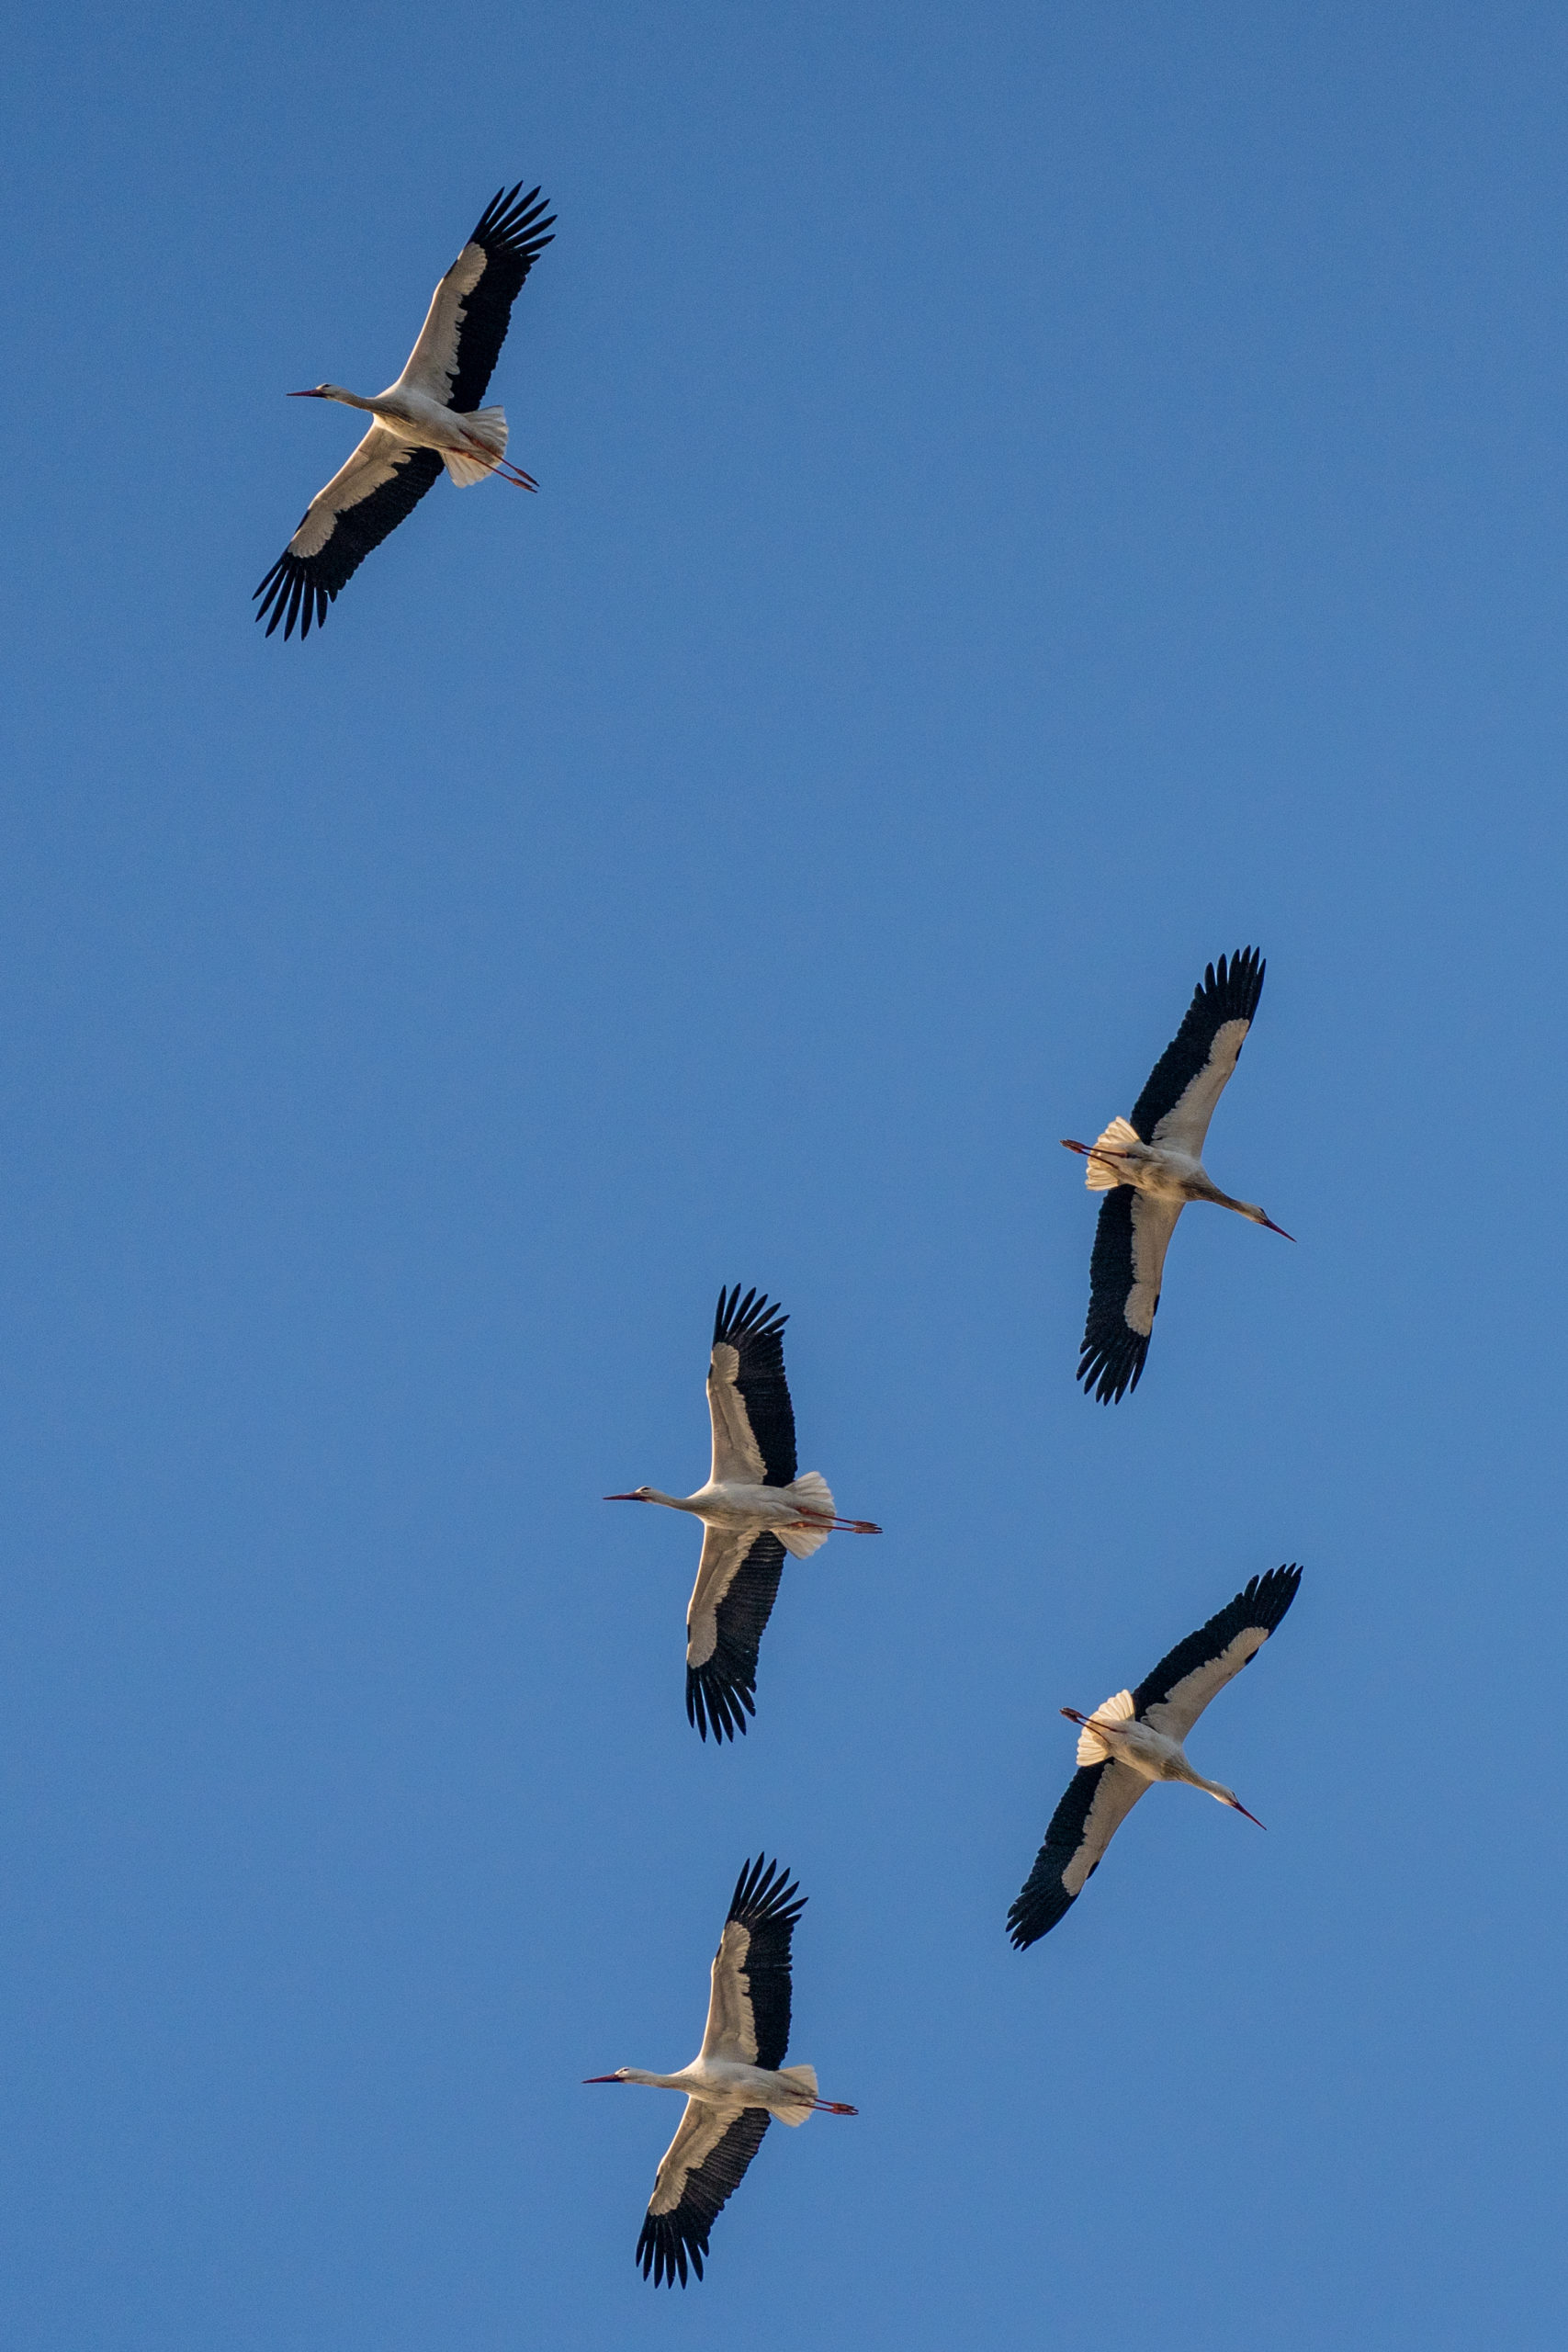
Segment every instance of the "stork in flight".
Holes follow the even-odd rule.
[[[269,638],[282,620],[287,639],[299,620],[302,640],[367,554],[408,514],[445,469],[457,485],[468,486],[494,472],[527,490],[537,488],[531,477],[505,460],[508,429],[503,407],[480,407],[508,329],[512,306],[542,247],[553,240],[537,187],[518,202],[520,184],[492,198],[460,254],[437,286],[423,329],[400,378],[382,393],[367,398],[329,383],[290,396],[332,400],[371,413],[374,423],[345,464],[312,501],[287,548],[254,593]]]
[[[1060,1712],[1081,1727],[1077,1750],[1077,1769],[1055,1811],[1030,1876],[1008,1916],[1011,1941],[1021,1951],[1042,1938],[1064,1917],[1100,1861],[1112,1835],[1147,1788],[1156,1781],[1183,1781],[1256,1821],[1229,1788],[1198,1774],[1185,1755],[1184,1740],[1216,1692],[1250,1662],[1290,1608],[1299,1587],[1301,1569],[1290,1564],[1253,1578],[1229,1604],[1168,1653],[1134,1692],[1122,1690],[1087,1717],[1067,1707]]]
[[[785,1552],[801,1558],[816,1552],[834,1530],[871,1534],[882,1532],[874,1523],[839,1518],[829,1485],[816,1471],[797,1475],[794,1415],[784,1374],[781,1334],[788,1317],[752,1288],[741,1301],[739,1285],[718,1295],[707,1385],[712,1428],[712,1463],[708,1483],[685,1498],[645,1486],[604,1499],[654,1503],[697,1516],[705,1524],[704,1544],[687,1614],[686,1713],[705,1741],[710,1723],[717,1741],[745,1731],[754,1705],[758,1650],[778,1589]]]
[[[855,2107],[819,2098],[813,2066],[784,2066],[790,2028],[792,1935],[805,1902],[784,1870],[760,1858],[742,1866],[711,1973],[710,2006],[701,2052],[688,2066],[671,2075],[625,2067],[587,2082],[639,2084],[685,2092],[686,2109],[660,2164],[634,2258],[655,2283],[687,2283],[689,2263],[700,2280],[713,2222],[741,2179],[773,2117],[796,2127],[816,2111],[854,2116]]]
[[[1100,1402],[1119,1401],[1140,1379],[1157,1308],[1166,1251],[1183,1207],[1190,1201],[1211,1201],[1291,1239],[1258,1205],[1231,1197],[1213,1185],[1201,1160],[1210,1121],[1256,1014],[1266,967],[1256,950],[1247,948],[1208,967],[1175,1038],[1161,1056],[1127,1120],[1117,1116],[1091,1146],[1063,1138],[1064,1147],[1087,1157],[1087,1188],[1104,1193],[1091,1260],[1090,1299],[1077,1376]]]

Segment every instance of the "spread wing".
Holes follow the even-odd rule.
[[[753,1289],[741,1301],[738,1284],[730,1293],[721,1290],[716,1317],[707,1387],[713,1433],[712,1481],[787,1486],[796,1475],[796,1450],[793,1410],[784,1368],[782,1331],[789,1317]]]
[[[1266,965],[1257,950],[1247,947],[1207,967],[1177,1035],[1156,1064],[1134,1109],[1131,1123],[1143,1141],[1161,1144],[1200,1160],[1213,1109],[1234,1069],[1259,1001]]]
[[[1195,1633],[1174,1647],[1134,1693],[1135,1714],[1169,1737],[1183,1741],[1215,1693],[1248,1664],[1292,1605],[1300,1583],[1302,1570],[1292,1563],[1251,1579],[1243,1591]]]
[[[302,641],[313,623],[323,623],[327,607],[368,553],[391,532],[432,486],[443,469],[438,453],[412,446],[375,423],[343,467],[311,502],[288,547],[254,594],[261,602],[255,618],[269,616],[267,637],[283,622],[286,639],[299,620]]]
[[[1100,1208],[1090,1267],[1090,1298],[1077,1377],[1102,1402],[1119,1401],[1141,1378],[1159,1298],[1166,1251],[1184,1203],[1122,1185],[1105,1193]]]
[[[777,1592],[784,1558],[784,1548],[776,1534],[706,1526],[695,1587],[687,1611],[687,1716],[705,1740],[710,1723],[717,1741],[746,1732],[746,1717],[753,1713],[759,1645]]]
[[[688,2262],[701,2280],[711,2225],[743,2177],[766,2132],[770,2119],[766,2109],[728,2109],[689,2098],[679,2128],[660,2164],[635,2256],[646,2278],[651,2274],[654,2283],[687,2283]]]
[[[1053,1816],[1031,1874],[1009,1912],[1008,1923],[1012,1944],[1021,1951],[1047,1933],[1066,1913],[1100,1860],[1112,1835],[1150,1783],[1127,1765],[1109,1759],[1077,1769]]]
[[[743,1864],[712,1969],[710,2007],[701,2054],[775,2070],[783,2064],[788,2044],[791,1995],[791,1944],[794,1928],[806,1903],[782,1866],[759,1860]]]
[[[512,306],[539,253],[549,241],[554,216],[547,216],[537,187],[518,202],[521,182],[508,193],[497,192],[463,249],[436,288],[421,334],[399,380],[400,385],[421,390],[461,413],[479,408],[507,334]]]

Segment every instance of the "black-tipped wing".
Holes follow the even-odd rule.
[[[1065,1915],[1100,1860],[1113,1833],[1150,1783],[1127,1765],[1108,1760],[1077,1769],[1055,1813],[1030,1876],[1009,1912],[1008,1924],[1012,1944],[1021,1951],[1047,1933]]]
[[[784,1559],[784,1544],[771,1531],[759,1533],[706,1526],[697,1577],[688,1610],[686,1704],[688,1717],[705,1739],[710,1723],[717,1741],[746,1732],[746,1716],[753,1713],[759,1647],[777,1591]]]
[[[687,2283],[688,2263],[701,2280],[711,2225],[743,2177],[766,2132],[770,2119],[766,2109],[727,2109],[689,2098],[682,2121],[660,2168],[635,2255],[645,2278],[651,2275],[654,2283]]]
[[[794,1415],[784,1368],[782,1332],[788,1316],[752,1289],[742,1301],[739,1286],[719,1294],[707,1386],[713,1430],[713,1481],[788,1486],[797,1474]]]
[[[484,396],[508,330],[512,306],[539,253],[549,241],[553,220],[536,188],[519,201],[520,182],[509,192],[497,192],[458,256],[436,288],[426,320],[399,383],[426,393],[461,413],[477,409]]]
[[[299,621],[302,640],[314,622],[322,623],[328,606],[367,554],[396,527],[435,481],[443,468],[437,452],[412,447],[378,423],[371,427],[342,469],[312,500],[288,546],[254,594],[261,601],[256,618],[269,617],[268,637],[283,623],[286,639]]]
[[[1105,1194],[1100,1208],[1090,1267],[1090,1298],[1077,1376],[1100,1402],[1119,1401],[1141,1378],[1159,1298],[1165,1255],[1184,1203],[1120,1185]]]
[[[1259,1001],[1266,966],[1257,950],[1247,947],[1208,966],[1177,1035],[1157,1063],[1134,1108],[1131,1124],[1144,1142],[1156,1142],[1200,1159],[1213,1108],[1234,1069]]]
[[[1292,1605],[1301,1580],[1301,1567],[1290,1564],[1251,1579],[1244,1590],[1198,1631],[1176,1645],[1134,1692],[1135,1714],[1167,1736],[1182,1742],[1213,1696],[1250,1661]]]
[[[792,1936],[805,1901],[783,1867],[760,1858],[742,1866],[711,1974],[710,2009],[702,2049],[703,2057],[727,2059],[773,2071],[781,2067],[787,2051],[790,2024]]]

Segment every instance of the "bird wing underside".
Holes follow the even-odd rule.
[[[781,1866],[760,1859],[742,1867],[713,1968],[709,2015],[701,2054],[777,2069],[787,2052],[791,2009],[791,1948],[793,1929],[805,1903]]]
[[[377,422],[341,468],[311,502],[287,548],[257,589],[258,620],[270,615],[268,636],[283,622],[286,639],[300,621],[302,637],[324,618],[326,608],[368,553],[397,526],[439,477],[443,464],[437,453],[405,443]]]
[[[515,187],[509,196],[498,195],[434,290],[424,323],[398,382],[419,390],[464,414],[478,407],[487,389],[509,326],[511,308],[539,251],[552,240],[537,188],[519,205]]]
[[[726,1924],[710,1972],[710,2005],[701,2055],[750,2064],[759,2064],[755,2020],[746,1965],[750,1945],[750,1932],[733,1920]]]
[[[687,2280],[688,2262],[700,2280],[712,2224],[745,2173],[766,2132],[770,2119],[766,2109],[724,2107],[689,2098],[678,2130],[660,2165],[635,2257],[655,2284]]]
[[[752,1713],[760,1642],[776,1596],[784,1560],[784,1545],[774,1533],[705,1527],[699,1568],[687,1615],[687,1716],[705,1739],[710,1723],[717,1740],[746,1731],[746,1715]]]
[[[1214,1695],[1251,1660],[1291,1606],[1300,1583],[1300,1568],[1291,1564],[1255,1578],[1227,1606],[1168,1653],[1134,1693],[1135,1713],[1156,1730],[1182,1742]]]
[[[797,1464],[795,1421],[784,1365],[782,1331],[788,1317],[753,1289],[741,1300],[738,1284],[732,1292],[721,1292],[716,1315],[708,1386],[714,1436],[713,1478],[785,1487],[795,1479]]]
[[[1134,1109],[1131,1121],[1139,1136],[1200,1159],[1214,1104],[1230,1076],[1260,997],[1266,966],[1256,949],[1247,948],[1207,967],[1177,1035],[1156,1064]]]
[[[1149,1784],[1143,1776],[1119,1761],[1108,1760],[1077,1770],[1054,1814],[1031,1874],[1010,1911],[1008,1923],[1013,1945],[1022,1951],[1048,1932],[1066,1914],[1098,1864],[1116,1829]]]
[[[1145,1360],[1162,1283],[1164,1259],[1183,1203],[1120,1185],[1106,1194],[1100,1206],[1090,1268],[1090,1297],[1077,1376],[1100,1402],[1116,1401],[1137,1385]]]

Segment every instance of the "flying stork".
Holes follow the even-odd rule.
[[[1213,1185],[1201,1160],[1213,1110],[1234,1069],[1258,1007],[1266,965],[1255,949],[1246,948],[1207,968],[1175,1038],[1161,1056],[1134,1106],[1131,1120],[1116,1117],[1091,1146],[1064,1138],[1063,1147],[1087,1157],[1086,1186],[1107,1194],[1100,1210],[1091,1261],[1090,1299],[1077,1377],[1102,1402],[1119,1401],[1140,1379],[1158,1305],[1166,1250],[1182,1209],[1190,1200],[1215,1203],[1291,1239],[1258,1206],[1229,1196]]]
[[[370,399],[327,382],[290,396],[327,399],[372,413],[373,424],[342,469],[313,499],[288,547],[255,591],[258,620],[268,615],[267,637],[283,622],[286,639],[299,620],[302,641],[367,554],[408,514],[445,469],[457,486],[469,486],[493,472],[529,491],[537,488],[532,478],[505,459],[508,428],[503,407],[479,407],[507,333],[512,306],[542,247],[553,240],[537,187],[519,201],[520,182],[511,192],[498,192],[435,290],[421,334],[398,380]]]
[[[1184,1740],[1216,1692],[1249,1663],[1292,1604],[1302,1572],[1293,1563],[1254,1577],[1232,1601],[1168,1653],[1134,1692],[1120,1690],[1087,1717],[1068,1707],[1060,1712],[1080,1726],[1076,1772],[1052,1818],[1032,1871],[1007,1918],[1012,1942],[1021,1951],[1046,1934],[1066,1914],[1102,1859],[1111,1838],[1134,1804],[1156,1780],[1185,1781],[1256,1821],[1233,1791],[1197,1773],[1185,1755]]]
[[[829,1485],[816,1471],[797,1475],[794,1415],[784,1374],[781,1334],[788,1317],[752,1288],[742,1301],[738,1285],[718,1295],[707,1384],[712,1429],[712,1463],[708,1483],[683,1499],[646,1486],[604,1499],[654,1503],[697,1516],[705,1524],[703,1549],[687,1614],[686,1713],[705,1742],[710,1723],[717,1742],[745,1731],[754,1705],[758,1650],[774,1600],[786,1552],[798,1558],[813,1555],[835,1530],[873,1535],[882,1531],[872,1522],[839,1518]]]
[[[759,1859],[743,1864],[712,1967],[709,2011],[700,2054],[674,2075],[624,2067],[587,2082],[639,2084],[685,2092],[687,2103],[678,2130],[659,2167],[634,2259],[655,2283],[687,2284],[688,2262],[701,2279],[712,2224],[743,2177],[773,2118],[796,2127],[816,2111],[852,2117],[855,2107],[820,2098],[813,2066],[784,2066],[790,2028],[792,1935],[806,1901],[782,1867]]]

